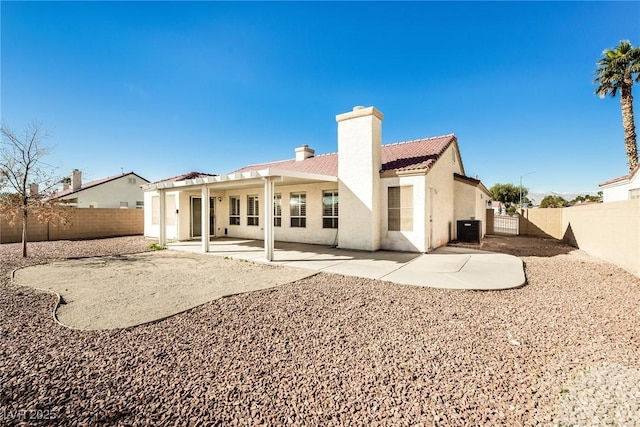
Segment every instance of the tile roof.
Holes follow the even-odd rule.
[[[153,182],[153,184],[169,182],[178,182],[186,180],[189,180],[202,177],[217,176],[217,174],[213,174],[191,171],[193,172],[188,172],[183,174]]]
[[[337,153],[329,153],[307,158],[302,161],[297,161],[293,159],[250,165],[246,166],[233,172],[244,172],[271,168],[282,169],[290,171],[303,172],[337,176],[338,170],[338,158]]]
[[[134,175],[147,183],[150,182],[144,178],[133,172],[123,173],[119,175],[104,178],[90,181],[83,183],[79,189],[75,190],[71,188],[57,192],[51,197],[59,198],[67,196],[71,194],[91,188],[114,180],[122,177],[130,175]]]
[[[385,145],[382,146],[382,171],[428,169],[434,164],[455,139],[455,135],[452,134],[443,136],[427,138],[416,140]]]
[[[449,146],[455,141],[455,134],[383,145],[381,154],[382,160],[381,172],[388,171],[395,171],[429,169]],[[248,165],[234,172],[243,172],[272,168],[336,176],[338,172],[338,153],[330,153],[315,156],[299,161],[292,159],[260,164]]]

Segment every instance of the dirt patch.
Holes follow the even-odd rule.
[[[313,275],[314,271],[277,266],[273,266],[206,255],[171,251],[157,251],[144,253],[66,260],[16,270],[14,279],[17,284],[54,291],[62,297],[56,312],[57,319],[64,325],[79,329],[92,330],[123,328],[158,320],[225,296],[270,288]]]
[[[569,245],[559,240],[525,236],[509,236],[487,235],[480,244],[457,242],[453,242],[449,246],[474,248],[488,251],[508,254],[521,257],[535,256],[536,257],[552,257],[558,255],[567,254],[576,252],[576,255],[584,254],[576,248]]]

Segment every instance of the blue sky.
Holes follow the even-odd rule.
[[[3,122],[15,131],[34,121],[40,121],[53,133],[48,143],[56,148],[48,160],[64,175],[74,168],[83,170],[86,181],[132,170],[153,181],[192,170],[224,174],[247,164],[292,158],[295,147],[306,143],[320,153],[337,151],[335,115],[351,110],[354,105],[374,105],[384,113],[383,144],[452,133],[457,134],[467,175],[478,175],[488,187],[498,182],[518,183],[524,173],[523,184],[533,191],[598,191],[597,183],[627,173],[619,99],[598,99],[592,82],[595,65],[603,50],[627,38],[637,47],[640,43],[640,2],[356,2],[352,3],[272,2],[38,2],[1,2],[1,114]]]

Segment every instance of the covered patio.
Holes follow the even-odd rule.
[[[157,190],[159,197],[159,245],[166,245],[168,241],[167,236],[167,211],[166,194],[170,191],[199,191],[201,195],[201,200],[209,200],[213,191],[225,191],[243,189],[256,189],[256,191],[262,191],[265,203],[264,214],[259,218],[264,233],[261,245],[262,251],[261,257],[267,261],[274,261],[274,212],[272,206],[276,187],[305,184],[326,183],[337,183],[337,177],[335,176],[270,168],[260,170],[254,170],[246,172],[202,177],[175,182],[162,182],[154,183],[143,186],[144,190]],[[199,251],[203,253],[210,253],[210,239],[206,237],[211,235],[210,222],[211,208],[210,203],[201,203],[201,234]],[[188,247],[195,249],[191,242]]]

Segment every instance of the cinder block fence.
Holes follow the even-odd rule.
[[[633,199],[624,201],[579,205],[566,208],[524,209],[520,212],[519,225],[519,234],[537,237],[553,238],[564,241],[590,254],[615,264],[631,272],[636,275],[640,276],[640,199]],[[487,234],[492,234],[492,227],[487,223]],[[491,222],[492,214],[487,214],[487,221]]]
[[[64,228],[56,221],[40,223],[34,218],[29,218],[27,232],[27,241],[63,240],[84,239],[114,237],[136,235],[142,235],[144,227],[143,209],[116,209],[96,208],[94,209],[73,209],[71,217],[71,227]],[[0,218],[0,243],[12,243],[21,242],[22,226],[19,222],[13,225],[9,224],[6,220]]]

